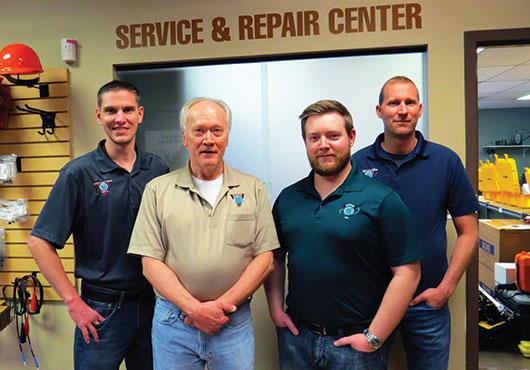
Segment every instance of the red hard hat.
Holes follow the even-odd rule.
[[[11,44],[4,47],[0,52],[0,74],[3,75],[30,74],[42,73],[43,71],[42,66],[38,57],[34,50],[28,46],[23,44]]]

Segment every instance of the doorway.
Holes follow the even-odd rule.
[[[481,31],[470,31],[464,33],[465,82],[466,152],[466,167],[473,185],[477,190],[478,182],[478,159],[479,155],[478,138],[478,89],[477,66],[477,48],[485,46],[506,45],[517,45],[530,43],[530,28],[495,30]],[[478,256],[475,252],[466,275],[466,350],[466,369],[479,369],[478,355]]]

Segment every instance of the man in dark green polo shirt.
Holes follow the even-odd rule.
[[[350,158],[350,150],[356,137],[350,112],[338,101],[325,100],[316,102],[305,109],[301,116],[302,133],[312,170],[309,176],[284,189],[276,200],[273,211],[281,248],[275,252],[275,268],[265,284],[271,318],[277,327],[281,369],[386,369],[389,345],[384,344],[402,318],[420,279],[420,250],[417,244],[410,214],[398,195],[390,188],[360,173]],[[288,253],[289,289],[287,297],[287,310],[284,311],[285,258]]]

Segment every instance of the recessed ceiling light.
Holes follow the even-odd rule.
[[[485,48],[483,47],[479,47],[476,49],[476,53],[479,54],[485,50]]]
[[[527,95],[523,96],[522,96],[516,99],[519,100],[530,100],[530,94]]]

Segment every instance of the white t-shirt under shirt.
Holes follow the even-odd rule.
[[[221,188],[223,181],[223,177],[222,173],[219,177],[213,180],[202,180],[193,176],[192,175],[192,180],[195,185],[210,204],[213,208],[215,206],[215,202],[217,198]]]

